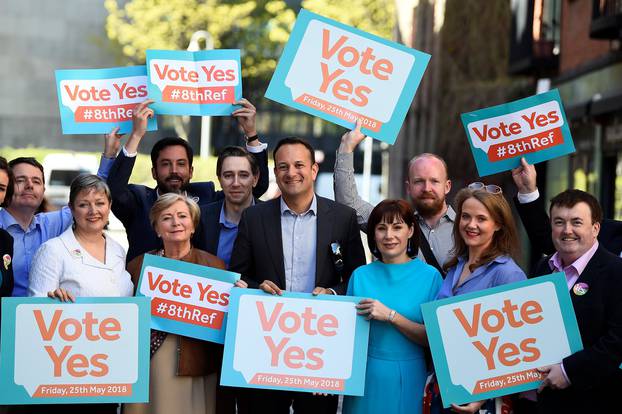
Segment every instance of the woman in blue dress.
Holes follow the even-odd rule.
[[[356,269],[349,280],[348,295],[359,296],[374,299],[363,299],[357,306],[359,314],[366,315],[371,321],[364,397],[345,397],[343,411],[347,414],[384,413],[388,414],[421,413],[423,391],[426,378],[426,366],[424,348],[427,342],[420,304],[434,300],[443,280],[435,268],[417,259],[419,233],[413,210],[408,203],[402,200],[384,200],[373,209],[368,221],[368,242],[371,252],[380,260]]]
[[[447,272],[437,299],[456,296],[526,279],[525,274],[513,259],[518,250],[518,235],[510,207],[503,196],[501,188],[495,185],[487,185],[476,181],[458,192],[455,199],[456,219],[453,232],[455,245],[449,260],[445,265]],[[444,413],[463,413],[494,412],[494,400],[469,403],[461,406],[452,404],[451,408],[439,410]]]

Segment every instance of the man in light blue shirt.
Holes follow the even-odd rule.
[[[309,209],[299,214],[289,208],[283,198],[280,199],[281,223],[281,230],[286,287],[289,291],[310,293],[315,289],[316,259],[317,225],[317,200],[314,194]],[[331,294],[336,294],[334,290],[329,288]]]
[[[33,157],[21,157],[12,160],[9,164],[13,171],[15,182],[14,194],[7,208],[0,210],[0,228],[4,229],[14,238],[14,254],[13,259],[14,281],[15,281],[12,296],[27,296],[30,268],[35,252],[44,242],[61,234],[67,229],[72,222],[72,215],[70,209],[66,206],[57,211],[35,214],[43,200],[45,190],[44,173],[43,166]],[[114,156],[110,159],[107,146],[104,156],[102,157],[98,174],[101,178],[105,178],[114,160]]]

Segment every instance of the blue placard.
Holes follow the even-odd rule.
[[[153,255],[145,254],[140,277],[136,291],[136,296],[147,296],[151,298],[151,327],[158,330],[218,343],[224,343],[231,288],[240,277],[237,273]]]
[[[89,69],[59,70],[55,71],[58,100],[63,134],[93,134],[108,133],[115,127],[120,127],[119,133],[123,134],[132,131],[132,112],[137,104],[147,99],[147,74],[145,66],[135,66],[100,69]],[[155,117],[148,121],[147,131],[157,131],[157,123]]]
[[[463,404],[534,389],[540,385],[542,377],[536,368],[558,363],[565,357],[582,350],[582,343],[564,274],[557,273],[424,304],[422,310],[443,403],[447,407],[451,404]]]
[[[357,315],[355,306],[362,298],[347,296],[322,295],[318,296],[302,293],[283,292],[283,296],[269,295],[259,290],[234,288],[232,292],[221,378],[221,385],[254,388],[314,392],[362,396],[364,392],[369,327],[369,323],[362,315]]]
[[[430,55],[387,40],[302,9],[300,13],[272,78],[265,97],[342,126],[353,129],[357,118],[362,120],[364,133],[390,144],[394,143],[418,86],[429,61]]]
[[[149,96],[156,101],[151,107],[159,114],[182,115],[211,115],[219,116],[230,115],[237,107],[232,104],[242,97],[242,86],[240,56],[240,50],[209,50],[193,52],[187,51],[151,50],[146,51]]]
[[[149,304],[146,298],[123,297],[107,298],[84,298],[76,298],[76,303],[64,303],[48,298],[2,298],[2,325],[0,373],[0,404],[39,404],[147,402],[149,397],[149,351],[150,345]]]
[[[531,164],[556,158],[574,152],[575,150],[569,126],[558,91],[556,89],[544,93],[504,104],[462,114],[461,118],[475,161],[478,172],[481,177],[516,168],[520,165],[520,158],[525,157]]]

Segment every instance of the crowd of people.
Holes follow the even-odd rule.
[[[357,306],[357,312],[371,321],[364,397],[344,397],[343,413],[495,412],[493,399],[443,409],[438,395],[423,399],[435,382],[420,304],[438,299],[456,296],[559,271],[565,273],[584,348],[553,365],[539,368],[545,377],[539,391],[512,396],[514,413],[612,412],[622,380],[622,222],[603,219],[598,200],[584,191],[568,189],[552,199],[548,211],[536,187],[536,169],[525,161],[511,173],[519,193],[513,201],[535,250],[543,255],[534,268],[524,271],[516,262],[519,246],[518,229],[507,198],[499,186],[475,182],[458,191],[452,207],[446,198],[452,188],[447,166],[440,156],[428,153],[415,155],[408,166],[406,189],[409,200],[385,200],[374,207],[359,197],[354,178],[353,151],[364,138],[359,125],[342,136],[334,168],[335,202],[313,192],[318,170],[314,149],[306,140],[296,137],[284,138],[273,148],[274,173],[281,195],[265,202],[259,199],[269,187],[267,145],[260,142],[256,128],[256,108],[243,98],[234,114],[245,135],[246,146],[222,149],[215,167],[221,191],[211,182],[193,182],[193,150],[186,140],[176,137],[160,139],[151,149],[152,175],[157,184],[155,188],[128,183],[141,141],[145,135],[147,120],[155,115],[148,100],[138,105],[133,114],[134,127],[123,146],[116,130],[107,135],[98,175],[81,175],[73,181],[67,206],[55,212],[37,213],[45,192],[43,167],[35,158],[0,159],[0,253],[3,258],[1,296],[46,296],[67,302],[83,296],[133,296],[145,253],[240,273],[239,288],[258,288],[276,296],[288,291],[327,295],[352,295],[365,298]],[[241,389],[219,386],[223,346],[154,330],[151,334],[150,403],[124,405],[123,413],[290,413],[337,413],[338,396],[262,389]],[[127,252],[104,232],[111,210],[125,226],[129,247]],[[47,406],[43,412],[84,412],[80,405]],[[88,406],[88,412],[114,413],[119,408],[114,404]],[[367,263],[360,232],[367,233],[367,243],[374,260]],[[23,407],[12,407],[13,412],[33,412]],[[577,283],[589,291],[577,293]]]

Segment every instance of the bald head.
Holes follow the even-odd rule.
[[[435,154],[425,153],[415,157],[409,162],[408,177],[406,184],[408,193],[411,199],[413,205],[419,214],[425,218],[433,216],[446,208],[445,199],[451,188],[451,182],[448,178],[447,166],[444,160]]]

